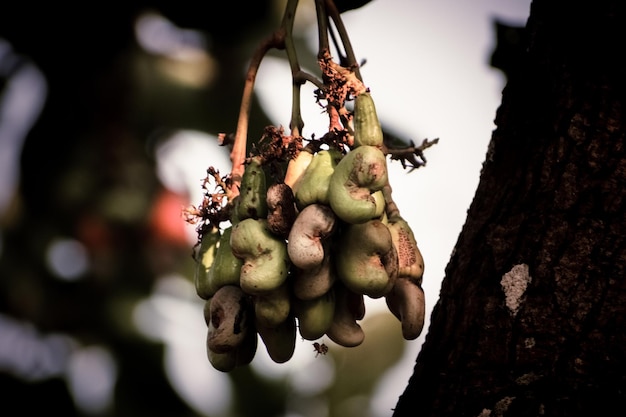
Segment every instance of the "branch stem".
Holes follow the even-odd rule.
[[[285,34],[285,46],[286,52],[290,66],[292,78],[292,107],[290,125],[291,137],[300,137],[304,124],[301,114],[301,86],[304,82],[297,76],[301,71],[293,38],[293,28],[296,12],[299,0],[288,0],[282,22],[281,27]]]
[[[230,154],[230,158],[232,166],[231,173],[232,180],[230,186],[227,191],[229,202],[239,195],[239,188],[245,168],[244,166],[247,150],[247,140],[250,111],[255,82],[259,67],[263,59],[269,50],[273,48],[280,49],[284,49],[285,41],[285,29],[281,27],[263,42],[259,46],[251,58],[247,72],[244,86],[233,147]]]
[[[353,70],[358,80],[363,81],[361,76],[358,62],[356,59],[350,40],[346,29],[341,18],[341,16],[337,8],[332,0],[324,0],[325,4],[325,9],[332,20],[339,34],[346,56],[346,66]]]

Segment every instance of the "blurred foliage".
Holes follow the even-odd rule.
[[[130,321],[133,305],[151,294],[157,278],[174,272],[194,280],[190,245],[180,233],[160,226],[160,210],[178,209],[183,200],[168,200],[169,193],[155,174],[154,145],[157,138],[179,129],[192,129],[214,134],[235,131],[246,63],[258,41],[279,26],[283,2],[264,0],[252,2],[144,2],[71,4],[43,3],[36,6],[13,1],[11,12],[0,12],[0,38],[9,42],[15,53],[40,68],[49,86],[44,109],[27,136],[19,159],[20,180],[11,204],[0,216],[0,314],[29,324],[41,334],[66,333],[85,345],[104,345],[114,353],[118,368],[114,407],[98,415],[125,416],[193,416],[197,414],[174,392],[163,371],[164,345],[139,334]],[[206,80],[194,85],[182,83],[167,75],[191,70],[176,60],[140,49],[133,30],[137,18],[145,11],[157,11],[181,28],[194,29],[206,35],[208,59],[203,62]],[[65,416],[83,415],[74,405],[63,378],[28,381],[0,369],[0,389],[5,400],[1,408],[20,410],[27,415],[55,412]],[[387,355],[376,356],[376,346],[368,343],[351,355],[331,350],[338,367],[337,389],[322,394],[336,406],[351,394],[370,395],[380,373],[400,357],[403,346],[386,345]],[[235,384],[237,416],[284,415],[288,393],[283,381],[270,380],[246,367],[230,374]],[[80,280],[60,281],[47,265],[46,254],[52,242],[60,237],[79,240],[89,253],[90,268]],[[271,122],[256,102],[250,123],[251,137]],[[388,324],[377,329],[369,338],[389,342]],[[369,1],[337,1],[340,10],[356,9]],[[8,71],[0,84],[1,95],[12,72]],[[367,359],[372,366],[360,366]],[[351,415],[332,411],[331,415]]]

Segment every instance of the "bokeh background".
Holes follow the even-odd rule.
[[[407,383],[429,324],[418,340],[404,342],[398,323],[381,300],[369,300],[363,326],[367,338],[361,347],[346,349],[320,339],[330,347],[328,355],[316,357],[311,341],[298,340],[294,357],[284,365],[272,363],[261,344],[251,365],[226,374],[214,370],[206,359],[203,305],[193,288],[195,230],[182,221],[181,208],[201,203],[201,182],[210,166],[229,172],[228,150],[218,145],[217,134],[235,131],[247,61],[260,41],[279,26],[285,1],[266,0],[249,2],[128,2],[123,6],[100,3],[73,5],[13,3],[0,12],[0,388],[3,410],[17,409],[26,415],[55,412],[65,416],[303,416],[388,416]],[[506,78],[515,70],[516,49],[530,8],[530,0],[375,0],[342,15],[357,57],[365,61],[362,74],[373,95],[384,129],[405,141],[440,138],[439,143],[426,151],[427,167],[409,172],[393,161],[389,166],[395,201],[415,232],[426,263],[424,282],[428,317],[476,187]],[[292,81],[284,54],[274,50],[260,65],[250,129],[251,138],[269,124],[289,126]],[[315,74],[316,31],[313,1],[301,1],[295,28],[301,65]],[[327,124],[308,85],[303,88],[304,137],[324,134]]]

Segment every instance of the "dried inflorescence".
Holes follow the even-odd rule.
[[[362,92],[366,90],[366,88],[362,81],[358,79],[354,71],[357,67],[344,67],[335,62],[328,51],[324,51],[318,61],[322,73],[325,89],[319,92],[324,94],[320,97],[327,101],[327,103],[339,109],[343,108],[345,103]]]
[[[218,227],[221,223],[230,219],[230,213],[228,203],[227,191],[231,180],[229,175],[221,177],[219,171],[211,165],[207,170],[207,176],[202,180],[203,198],[199,206],[191,206],[187,207],[183,210],[183,214],[187,223],[197,225],[196,229],[199,241],[203,235]]]

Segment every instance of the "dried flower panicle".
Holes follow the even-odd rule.
[[[227,196],[227,192],[230,181],[230,174],[225,176],[220,176],[219,170],[211,166],[207,170],[207,176],[202,180],[203,198],[199,206],[190,206],[182,210],[186,223],[197,225],[196,229],[199,241],[204,233],[218,227],[221,222],[228,221],[230,217],[229,201]]]

